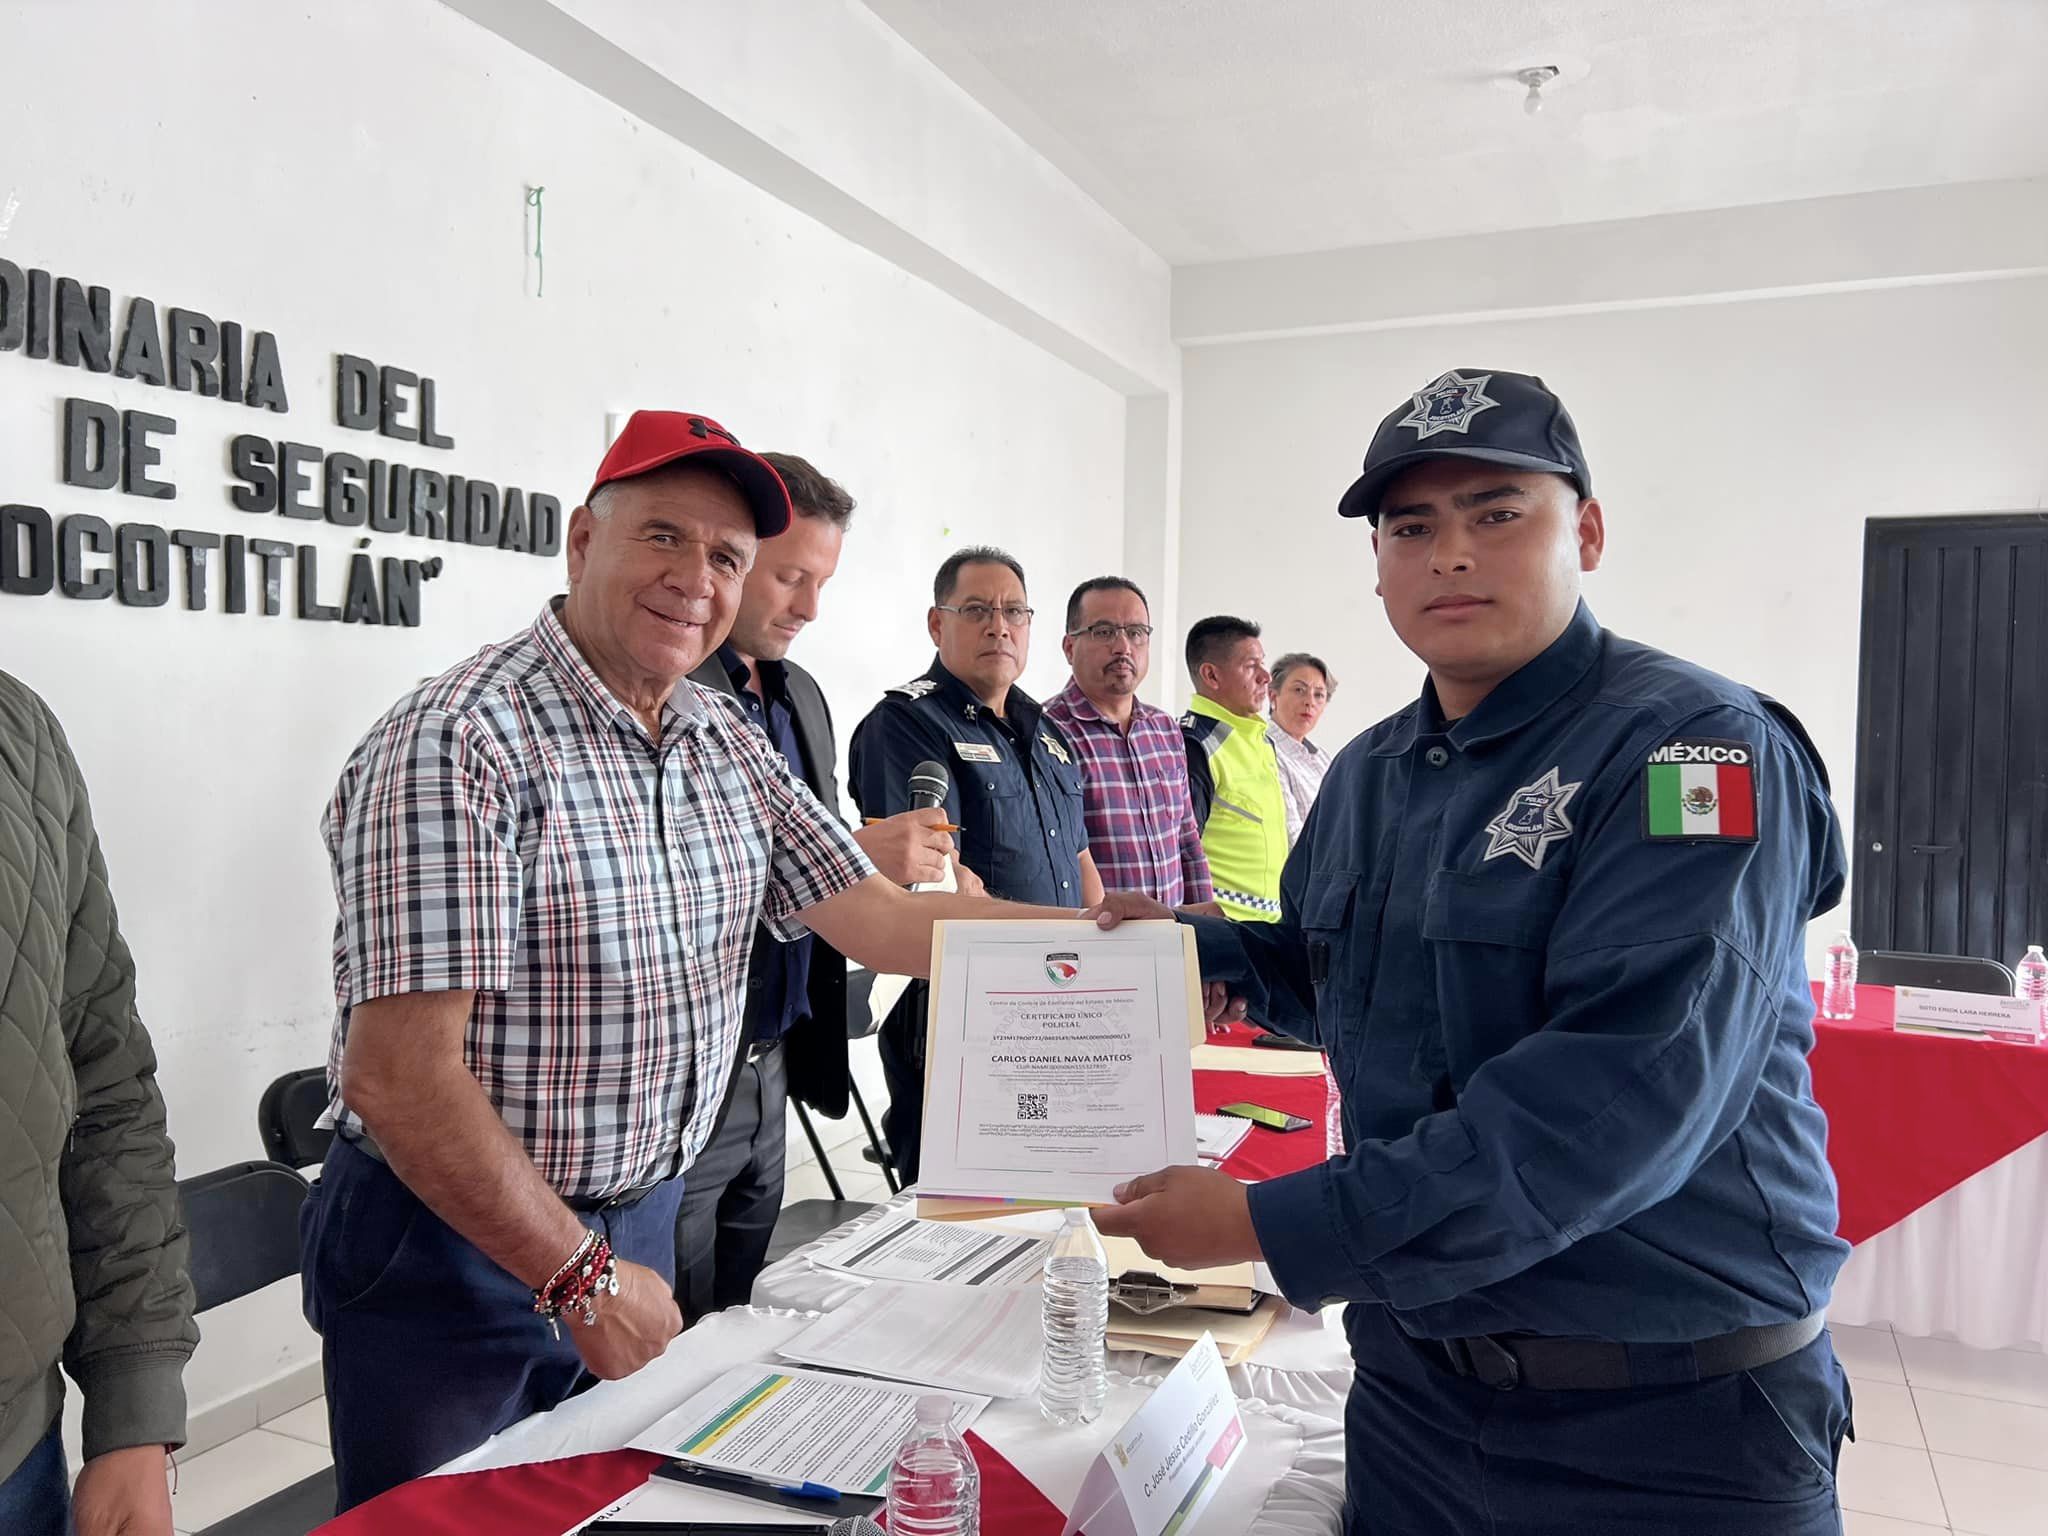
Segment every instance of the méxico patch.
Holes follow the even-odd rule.
[[[1730,740],[1679,737],[1651,752],[1644,773],[1644,835],[1650,840],[1752,842],[1758,840],[1754,748],[1747,743]]]

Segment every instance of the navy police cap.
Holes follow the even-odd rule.
[[[1572,480],[1582,497],[1592,495],[1590,475],[1573,421],[1560,400],[1537,377],[1510,372],[1461,369],[1445,373],[1386,416],[1377,429],[1363,463],[1363,472],[1338,503],[1340,515],[1378,521],[1382,497],[1392,480],[1411,465],[1436,457],[1456,457],[1560,474]]]

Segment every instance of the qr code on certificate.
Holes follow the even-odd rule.
[[[1017,1119],[1021,1121],[1044,1121],[1049,1118],[1048,1103],[1048,1095],[1043,1093],[1018,1093],[1017,1098]]]

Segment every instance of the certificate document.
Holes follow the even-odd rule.
[[[1105,933],[1090,922],[969,921],[935,925],[919,1195],[1092,1204],[1110,1204],[1116,1184],[1142,1173],[1197,1160],[1190,1050],[1203,1036],[1193,934],[1177,922],[1131,922]]]

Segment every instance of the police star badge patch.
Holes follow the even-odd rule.
[[[1415,431],[1418,440],[1425,440],[1441,432],[1467,433],[1474,417],[1500,404],[1484,393],[1493,375],[1479,375],[1469,379],[1454,371],[1447,373],[1413,396],[1413,408],[1396,426]]]
[[[1558,768],[1554,767],[1537,780],[1516,790],[1503,810],[1485,827],[1491,838],[1482,861],[1513,854],[1534,870],[1541,870],[1549,845],[1570,836],[1574,829],[1566,808],[1582,786],[1582,781],[1562,785]]]

